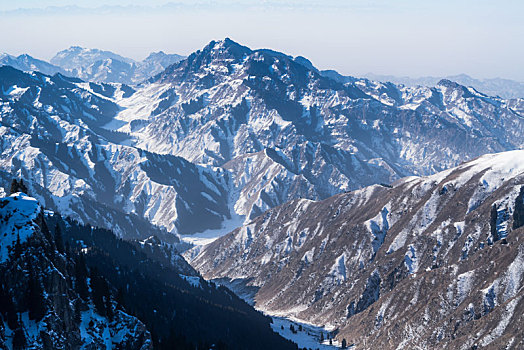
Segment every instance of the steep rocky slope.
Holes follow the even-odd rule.
[[[56,250],[56,237],[49,230],[46,224],[42,209],[36,200],[21,193],[15,193],[8,197],[0,199],[0,292],[1,296],[0,317],[0,348],[5,349],[28,349],[89,348],[109,349],[117,347],[128,349],[152,349],[151,337],[143,323],[121,310],[115,310],[111,316],[104,314],[86,299],[80,297],[72,283],[77,265],[72,256]]]
[[[338,340],[345,338],[358,349],[397,348],[522,348],[524,344],[524,244],[524,150],[482,156],[461,166],[426,177],[412,177],[403,179],[390,186],[376,185],[316,202],[303,199],[290,202],[268,211],[251,222],[197,251],[187,252],[193,266],[209,279],[235,280],[240,293],[251,289],[257,307],[272,314],[290,316],[318,324],[336,327]],[[249,288],[240,291],[242,284]]]

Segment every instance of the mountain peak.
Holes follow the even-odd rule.
[[[295,62],[300,64],[311,70],[319,72],[318,71],[314,66],[310,60],[302,56],[298,56],[294,58],[294,60]]]
[[[147,56],[146,60],[151,58],[158,57],[163,57],[168,55],[163,51],[161,50],[157,52],[152,52]]]
[[[437,87],[438,86],[455,89],[458,88],[462,87],[462,85],[458,84],[458,83],[448,79],[442,79],[437,83]]]
[[[156,52],[152,52],[141,62],[144,63],[157,63],[161,64],[164,68],[174,63],[176,63],[186,58],[186,57],[181,55],[175,54],[170,54],[166,53],[163,51],[160,51]]]
[[[240,44],[234,41],[229,38],[225,38],[225,39],[217,41],[212,41],[201,51],[205,52],[208,51],[218,53],[228,53],[234,56],[241,54],[242,56],[253,51],[247,47]]]
[[[162,82],[171,81],[177,81],[184,78],[189,74],[199,72],[205,68],[215,67],[212,70],[216,73],[222,74],[230,69],[224,70],[223,68],[233,63],[239,63],[247,56],[253,52],[252,50],[235,42],[228,38],[218,41],[214,40],[210,42],[203,48],[193,53],[185,60],[177,64],[172,65],[167,69],[158,75],[149,80]],[[215,71],[216,67],[219,71]],[[207,71],[208,75],[211,72]]]
[[[28,54],[22,54],[17,57],[19,59],[33,59],[33,57]]]
[[[79,46],[78,46],[72,45],[74,46],[70,46],[68,49],[62,50],[65,51],[80,51],[87,50],[86,48]]]

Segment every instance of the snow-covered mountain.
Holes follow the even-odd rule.
[[[124,57],[109,51],[105,51],[97,49],[88,49],[76,46],[74,46],[59,52],[51,59],[51,63],[62,68],[68,75],[88,81],[111,83],[137,84],[161,72],[170,65],[180,61],[186,57],[174,54],[166,54],[162,51],[149,54],[147,58],[142,61],[136,61],[132,59]]]
[[[66,71],[59,67],[42,60],[37,59],[25,54],[20,55],[16,57],[8,54],[2,53],[4,54],[0,54],[0,66],[11,66],[17,69],[24,71],[38,71],[44,74],[51,75],[58,73],[64,74]]]
[[[142,84],[132,88],[123,84],[89,83],[59,75],[51,77],[36,73],[28,74],[5,67],[0,69],[2,132],[4,136],[0,161],[4,183],[15,174],[35,181],[33,193],[49,207],[80,220],[143,238],[156,226],[168,232],[186,234],[220,227],[228,219],[242,217],[250,220],[268,209],[297,198],[323,199],[338,193],[377,183],[390,183],[403,176],[427,174],[453,166],[484,153],[522,148],[524,144],[523,100],[493,98],[445,79],[435,88],[407,88],[355,78],[342,84],[336,77],[323,76],[304,58],[295,58],[269,50],[252,50],[227,39],[209,45]],[[155,230],[156,236],[168,237]]]
[[[0,67],[0,182],[6,187],[14,177],[24,179],[30,191],[43,207],[71,218],[70,223],[83,228],[70,232],[73,245],[84,244],[94,264],[121,284],[112,254],[94,249],[105,244],[104,238],[96,241],[88,224],[113,230],[121,238],[132,239],[146,259],[179,271],[172,275],[147,265],[148,272],[166,282],[166,276],[191,284],[200,280],[175,252],[179,234],[201,233],[207,239],[228,224],[246,224],[206,247],[186,254],[208,278],[237,279],[232,285],[250,284],[243,294],[255,291],[255,303],[263,310],[337,328],[339,340],[346,338],[360,346],[410,347],[415,344],[428,347],[489,345],[495,347],[513,341],[505,336],[519,333],[522,320],[522,249],[517,239],[522,232],[522,165],[524,142],[524,100],[492,97],[446,79],[431,87],[408,87],[318,71],[308,60],[265,49],[253,50],[227,39],[213,42],[183,60],[161,53],[153,54],[140,64],[107,52],[74,48],[64,51],[54,61],[78,77],[22,71],[9,66]],[[153,316],[148,308],[154,327],[165,326],[172,315],[162,308],[163,318]],[[234,301],[241,314],[248,309],[225,292],[216,298]],[[151,286],[151,305],[162,299],[161,289]],[[13,231],[26,223],[4,226],[13,246]],[[466,163],[482,154],[506,151]],[[159,73],[137,85],[128,85],[150,76],[154,71]],[[215,286],[208,284],[197,295],[201,296]],[[88,82],[82,79],[116,81],[121,83]],[[266,325],[266,320],[254,315],[253,321]],[[136,300],[141,300],[141,288],[136,287]],[[112,250],[125,244],[117,239]],[[430,300],[423,309],[417,301]]]
[[[85,83],[58,75],[51,77],[36,73],[24,73],[9,67],[0,67],[0,110],[2,121],[0,132],[2,136],[0,163],[0,174],[6,185],[13,176],[19,176],[31,182],[31,191],[46,207],[83,222],[111,229],[118,234],[146,238],[153,234],[167,240],[177,240],[173,236],[169,239],[165,232],[191,233],[196,231],[219,226],[222,221],[230,216],[227,200],[228,177],[224,170],[198,166],[176,156],[155,154],[126,145],[127,135],[106,130],[101,127],[110,122],[119,109],[118,105],[103,95],[126,96],[135,92],[125,85],[113,85]]]
[[[460,349],[483,348],[506,348],[519,349],[523,347],[524,293],[524,150],[485,155],[472,161],[428,177],[410,177],[399,180],[391,186],[376,185],[316,202],[304,199],[295,200],[268,211],[251,222],[199,250],[190,251],[185,254],[205,278],[214,279],[231,286],[242,296],[250,291],[256,307],[274,315],[288,316],[337,329],[337,340],[345,339],[357,349],[396,348],[452,348]]]
[[[413,78],[407,77],[400,77],[389,75],[378,75],[369,73],[364,76],[367,78],[375,81],[390,82],[397,84],[401,84],[412,87],[421,86],[435,86],[440,80],[445,79],[454,81],[462,85],[470,87],[489,95],[496,96],[500,96],[507,99],[514,98],[524,98],[524,82],[507,79],[497,78],[485,79],[481,80],[473,78],[465,74],[446,76],[445,78],[428,76],[428,77]]]
[[[133,60],[114,53],[109,51],[83,48],[78,46],[73,46],[69,48],[58,52],[50,61],[51,63],[68,70],[72,70],[87,67],[98,61],[113,60],[131,64]]]
[[[16,57],[5,53],[0,54],[0,66],[10,66],[26,72],[37,71],[47,75],[60,74],[81,79],[86,81],[111,83],[138,84],[161,72],[169,66],[186,58],[176,54],[167,54],[162,51],[152,53],[142,61],[138,61],[107,51],[96,49],[90,49],[74,46],[59,52],[51,59],[50,63],[25,54]]]
[[[164,71],[167,67],[173,64],[181,61],[187,57],[176,54],[167,54],[162,51],[157,52],[153,52],[147,57],[137,65],[137,69],[136,74],[135,81],[141,82]]]
[[[340,192],[378,183],[389,183],[403,176],[428,174],[451,167],[485,153],[522,148],[524,144],[523,99],[507,100],[490,97],[445,79],[433,88],[407,88],[360,79],[345,82],[320,74],[307,60],[268,50],[252,50],[227,39],[209,45],[151,79],[131,97],[118,102],[124,109],[116,117],[112,129],[128,133],[134,146],[156,153],[178,155],[194,163],[223,167],[231,172],[235,188],[232,192],[235,212],[252,218],[270,208],[295,198],[321,199]]]

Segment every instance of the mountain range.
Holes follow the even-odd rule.
[[[3,144],[0,165],[6,182],[13,173],[32,179],[32,192],[46,206],[83,222],[93,222],[122,234],[145,238],[147,230],[164,230],[163,237],[220,228],[225,222],[239,217],[248,221],[268,209],[297,198],[317,200],[377,183],[388,184],[404,176],[428,174],[448,168],[483,154],[522,148],[524,144],[523,100],[490,97],[445,79],[433,88],[409,88],[361,79],[346,83],[324,76],[303,60],[268,50],[252,50],[227,39],[209,45],[138,86],[86,82],[61,75],[48,76],[38,73],[25,73],[9,67],[0,67],[1,104]]]
[[[142,61],[136,61],[111,52],[97,49],[88,49],[76,46],[73,46],[59,52],[48,62],[34,58],[26,54],[21,55],[17,57],[6,54],[0,54],[0,66],[4,65],[13,67],[23,71],[37,71],[49,75],[60,74],[93,82],[137,84],[162,71],[170,65],[180,61],[186,57],[175,54],[167,54],[162,51],[152,53]]]
[[[344,338],[358,348],[444,347],[519,346],[522,287],[521,269],[522,167],[524,140],[524,99],[495,97],[444,78],[434,86],[408,86],[351,77],[316,69],[309,60],[266,49],[253,50],[231,40],[214,41],[185,58],[158,53],[139,63],[107,51],[71,48],[58,53],[49,64],[26,57],[2,56],[0,71],[0,183],[7,189],[13,178],[23,179],[35,201],[50,214],[44,218],[52,226],[58,223],[73,248],[86,254],[87,269],[101,272],[112,292],[106,299],[116,300],[116,291],[127,282],[111,272],[135,261],[129,256],[139,253],[151,268],[141,274],[128,270],[127,278],[157,278],[161,294],[170,278],[194,281],[202,275],[228,287],[265,312],[326,327],[341,345]],[[159,307],[162,296],[151,291],[150,309],[124,308],[132,322],[141,322],[146,328],[141,337],[157,344],[174,333],[164,328],[177,305],[171,305],[157,318],[149,312]],[[205,247],[199,246],[183,253],[194,267],[190,267],[179,254],[192,234],[225,235]],[[256,315],[254,310],[235,298],[233,307],[266,332],[269,321]],[[119,248],[126,241],[124,256],[131,260],[104,260]],[[157,276],[153,264],[165,265],[169,271]],[[213,304],[215,299],[197,293],[197,299]],[[199,338],[196,326],[187,331],[191,339]],[[217,339],[211,330],[206,333],[205,344]],[[45,233],[40,220],[37,228],[31,219],[28,225]],[[46,236],[41,247],[58,238]],[[417,300],[432,300],[425,309]],[[6,334],[21,326],[12,322]],[[100,238],[88,236],[93,226]],[[5,247],[16,244],[13,234]],[[140,285],[133,295],[140,300]],[[221,304],[228,297],[216,294]],[[205,290],[216,288],[206,281]],[[180,284],[185,293],[195,294]]]
[[[497,78],[483,79],[481,80],[473,78],[465,74],[460,74],[458,75],[446,76],[445,79],[454,81],[465,86],[470,86],[489,95],[498,96],[505,98],[523,98],[524,94],[524,82],[507,79]],[[430,76],[417,78],[405,77],[400,77],[389,75],[380,75],[369,73],[364,75],[366,78],[377,81],[386,81],[413,87],[418,86],[434,86],[444,77],[436,77]]]

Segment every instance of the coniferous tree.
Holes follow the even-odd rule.
[[[17,326],[14,332],[13,337],[13,350],[22,350],[26,348],[27,342],[22,324],[22,320],[18,316],[17,325]]]
[[[89,296],[87,282],[88,273],[86,264],[85,259],[82,253],[77,255],[75,262],[75,290],[80,297],[84,300],[87,300],[88,296]]]
[[[117,304],[116,308],[118,309],[116,310],[124,310],[124,306],[123,308],[124,302],[124,293],[122,287],[118,288],[117,294],[115,300]]]
[[[0,300],[2,301],[0,304],[0,315],[5,317],[7,310],[6,306],[9,295],[6,290],[3,283],[0,283]]]
[[[78,299],[77,298],[74,304],[74,321],[76,324],[80,324],[81,322],[81,308],[80,310],[81,301]]]
[[[108,284],[106,280],[100,275],[96,269],[93,269],[91,273],[91,288],[92,292],[91,295],[93,303],[98,313],[103,316],[112,317],[112,311],[110,299],[110,293]]]
[[[20,237],[19,233],[17,233],[17,237],[14,248],[14,257],[15,259],[20,257],[22,254],[22,247],[20,239]]]
[[[30,274],[28,283],[27,294],[26,298],[29,311],[29,318],[33,320],[40,321],[45,315],[46,311],[46,305],[45,301],[44,292],[40,282],[39,276],[37,275],[32,267],[30,267]]]
[[[28,189],[24,183],[22,178],[21,180],[20,178],[19,184],[19,188],[20,192],[22,192],[29,195],[29,193]]]
[[[22,179],[21,178],[19,182],[17,179],[13,179],[11,183],[10,190],[10,194],[11,194],[19,192],[24,192],[22,193],[28,194],[28,190]]]
[[[347,347],[347,342],[345,338],[343,338],[342,343],[342,349],[346,349]]]
[[[106,301],[106,315],[109,321],[113,321],[115,313],[112,307],[112,303],[110,298],[107,298]]]
[[[19,326],[14,332],[12,343],[13,347],[13,350],[21,350],[26,349],[26,347],[27,343],[25,334],[23,329],[21,326],[21,322],[19,322]]]
[[[2,304],[5,310],[5,314],[7,321],[7,323],[10,329],[15,329],[19,326],[18,319],[18,315],[16,309],[16,307],[11,296],[7,290],[6,293],[6,298],[2,300]]]
[[[54,232],[55,240],[55,244],[58,252],[62,254],[64,253],[65,249],[64,245],[63,240],[61,229],[58,223],[55,226]]]
[[[70,245],[69,241],[66,241],[64,245],[64,248],[66,256],[71,257],[72,255],[71,245]]]
[[[18,192],[19,186],[18,180],[17,179],[13,179],[11,183],[9,193],[12,194]]]

